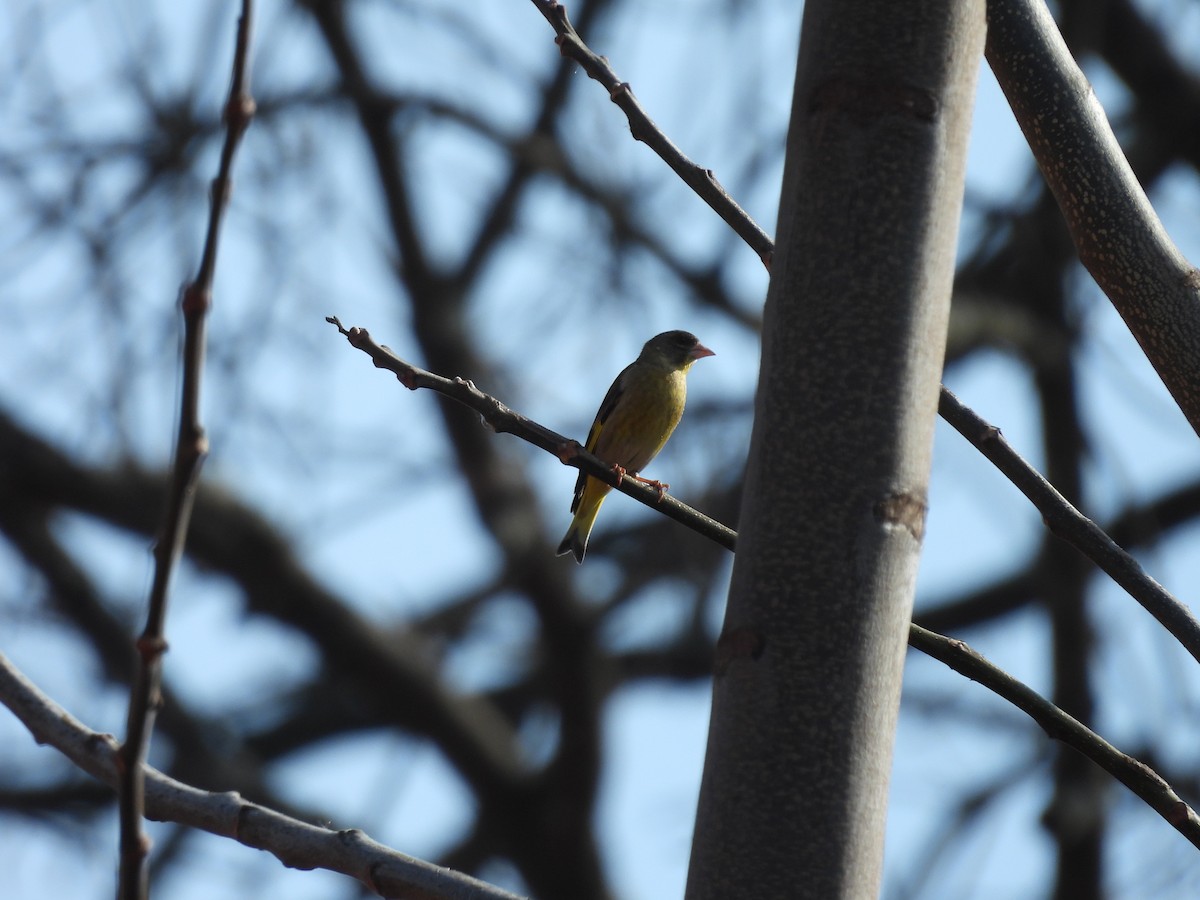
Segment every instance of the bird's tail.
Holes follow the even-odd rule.
[[[591,531],[607,490],[597,496],[588,496],[592,492],[585,490],[584,496],[566,533],[556,552],[559,557],[571,553],[579,564],[583,561]]]
[[[578,563],[582,563],[586,550],[588,534],[582,533],[576,524],[572,523],[562,541],[558,547],[556,552],[559,557],[571,553]]]

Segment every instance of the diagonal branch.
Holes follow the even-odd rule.
[[[1042,514],[1044,522],[1051,532],[1069,543],[1094,562],[1137,601],[1184,646],[1193,657],[1200,661],[1200,624],[1188,607],[1147,574],[1133,556],[1123,549],[1097,525],[1085,516],[1064,497],[1005,441],[998,428],[992,426],[963,404],[949,390],[942,388],[939,406],[940,415],[958,431],[1006,476]]]
[[[1030,688],[992,664],[963,642],[934,633],[914,624],[910,628],[909,644],[985,687],[1025,712],[1053,739],[1073,748],[1108,772],[1148,805],[1195,846],[1200,848],[1200,816],[1151,768],[1121,751]]]
[[[431,389],[478,412],[490,429],[499,433],[510,433],[560,458],[564,464],[577,468],[688,527],[731,551],[735,550],[736,532],[665,493],[634,480],[619,477],[608,464],[586,451],[576,442],[510,409],[494,397],[481,391],[471,381],[460,378],[449,378],[426,371],[399,358],[390,349],[375,342],[366,330],[358,327],[346,329],[336,317],[326,317],[352,345],[368,354],[376,366],[393,372],[404,386],[412,390],[423,388]]]
[[[1115,307],[1195,431],[1200,432],[1200,273],[1189,263],[1167,235],[1121,149],[1087,79],[1078,68],[1042,0],[989,0],[986,56],[1064,216],[1081,261]]]
[[[769,270],[774,247],[772,240],[722,187],[712,170],[703,168],[685,155],[652,120],[635,97],[629,84],[621,80],[604,57],[593,52],[584,42],[569,21],[565,6],[555,0],[533,0],[534,4],[555,30],[561,54],[578,62],[589,76],[605,87],[611,100],[620,107],[628,119],[631,133],[635,140],[645,143],[758,254]]]
[[[155,820],[175,822],[233,839],[246,846],[270,852],[285,866],[306,870],[319,867],[355,878],[381,897],[458,898],[465,900],[517,900],[517,896],[481,881],[392,850],[356,829],[337,830],[311,825],[246,800],[234,792],[215,793],[203,791],[173,779],[143,764],[146,815]],[[0,653],[0,701],[12,711],[39,743],[52,745],[85,772],[115,789],[124,781],[119,747],[111,736],[92,731],[42,693]]]

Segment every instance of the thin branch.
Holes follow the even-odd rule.
[[[942,387],[938,412],[1009,479],[1041,513],[1048,529],[1094,562],[1138,602],[1183,645],[1194,658],[1200,661],[1200,624],[1189,609],[1143,570],[1139,563],[1097,525],[1078,510],[1008,444],[999,431],[959,401],[953,393]]]
[[[393,372],[404,386],[411,390],[430,389],[462,404],[479,413],[488,427],[497,433],[510,433],[556,456],[565,464],[579,469],[688,527],[731,551],[735,550],[736,532],[665,493],[630,478],[620,478],[611,466],[585,450],[575,441],[553,431],[507,407],[496,398],[479,390],[471,381],[458,377],[452,379],[426,371],[399,358],[389,348],[375,343],[366,330],[358,327],[345,328],[337,317],[329,316],[325,319],[338,329],[354,347],[368,354],[377,367]]]
[[[246,846],[272,853],[285,866],[306,870],[322,868],[355,878],[377,895],[418,900],[517,900],[517,896],[487,883],[392,850],[356,829],[337,830],[311,825],[245,800],[235,792],[214,793],[195,789],[142,764],[146,815],[154,820],[174,822],[233,839]],[[0,653],[0,701],[12,711],[39,743],[53,746],[84,771],[116,790],[124,781],[119,749],[113,736],[92,731],[47,697]]]
[[[618,77],[606,58],[593,52],[581,38],[569,21],[565,6],[555,0],[531,0],[557,33],[556,42],[562,55],[578,62],[589,76],[605,87],[610,98],[626,114],[633,138],[646,144],[758,254],[764,265],[769,269],[774,248],[772,240],[722,187],[712,170],[703,168],[686,156],[650,118],[634,95],[629,84]]]
[[[164,631],[170,581],[185,544],[199,473],[208,450],[208,440],[200,419],[200,392],[205,354],[207,314],[210,308],[221,225],[232,188],[231,172],[234,155],[254,113],[254,102],[249,93],[249,62],[254,0],[244,0],[237,33],[230,91],[225,113],[227,131],[216,178],[213,182],[207,233],[198,274],[183,292],[184,340],[180,420],[171,480],[160,536],[154,548],[155,565],[146,624],[136,643],[140,662],[130,695],[125,741],[118,750],[120,825],[120,854],[118,898],[137,900],[147,895],[146,858],[150,845],[142,830],[144,798],[143,767],[161,697],[161,661],[167,647]]]
[[[1141,799],[1195,846],[1200,848],[1200,816],[1153,770],[1136,759],[1124,753],[1031,689],[989,662],[965,643],[929,631],[914,624],[910,630],[909,645],[946,664],[955,671],[977,682],[1025,712],[1053,739],[1073,748],[1108,772]]]

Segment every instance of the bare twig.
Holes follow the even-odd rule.
[[[1200,624],[1189,609],[1142,569],[1139,563],[1091,520],[1082,514],[1008,444],[999,431],[959,401],[953,393],[942,387],[939,405],[939,414],[1003,473],[1038,509],[1051,532],[1073,546],[1094,562],[1138,602],[1184,646],[1193,657],[1200,661]]]
[[[578,62],[589,76],[605,87],[611,100],[625,112],[634,139],[645,143],[758,254],[764,265],[769,269],[774,248],[772,240],[722,187],[712,170],[703,168],[685,155],[652,120],[635,97],[629,84],[621,80],[604,57],[593,52],[583,41],[569,21],[565,6],[555,0],[531,0],[557,33],[556,40],[562,55]]]
[[[270,852],[285,866],[306,870],[318,867],[350,876],[380,896],[447,900],[516,900],[518,896],[460,873],[405,855],[378,843],[357,829],[337,830],[311,825],[249,801],[234,792],[215,793],[202,791],[168,777],[142,764],[146,815],[154,820],[175,822],[235,840],[248,847]],[[126,781],[115,738],[92,731],[42,693],[0,653],[0,701],[16,715],[39,743],[52,745],[84,771],[116,790]]]
[[[914,624],[910,629],[909,642],[911,646],[944,663],[955,671],[977,682],[1028,714],[1051,738],[1073,748],[1104,769],[1141,799],[1195,846],[1200,848],[1200,816],[1151,768],[1119,750],[1062,710],[1025,685],[995,666],[963,642],[934,633]]]
[[[346,329],[337,317],[329,316],[325,320],[336,326],[352,345],[370,356],[376,367],[392,371],[403,385],[411,390],[425,388],[433,390],[478,412],[488,427],[499,433],[511,433],[556,456],[565,464],[579,469],[688,527],[731,551],[735,550],[736,533],[724,525],[679,501],[670,495],[630,478],[620,478],[609,465],[585,450],[575,441],[553,431],[507,407],[496,398],[481,391],[469,380],[457,377],[452,379],[426,371],[399,358],[390,349],[375,342],[366,330],[358,327]]]
[[[161,658],[167,647],[164,628],[170,580],[185,543],[198,477],[209,446],[200,418],[200,391],[205,353],[207,313],[210,308],[221,224],[231,190],[231,169],[236,149],[254,114],[254,102],[249,92],[249,62],[254,0],[244,0],[238,26],[230,92],[225,112],[226,134],[217,175],[213,182],[207,233],[198,275],[183,290],[181,304],[185,321],[180,417],[173,469],[162,528],[154,549],[155,566],[145,627],[137,642],[140,664],[131,690],[125,740],[118,752],[120,823],[120,857],[118,895],[123,900],[137,900],[147,895],[145,860],[150,846],[142,830],[144,799],[143,767],[160,699]]]

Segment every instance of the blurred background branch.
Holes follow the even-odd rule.
[[[255,70],[256,120],[242,151],[216,278],[204,411],[213,443],[167,625],[171,648],[152,766],[203,790],[231,790],[307,821],[361,827],[386,844],[538,896],[660,898],[682,892],[707,712],[711,649],[728,584],[728,552],[615,496],[580,568],[552,554],[568,515],[573,472],[515,442],[495,441],[468,411],[400,391],[328,337],[331,305],[425,368],[473,379],[558,433],[583,434],[606,385],[650,334],[684,326],[719,354],[692,378],[684,424],[647,474],[669,480],[678,499],[736,527],[767,273],[730,230],[629,133],[624,115],[554,47],[546,22],[529,4],[451,8],[440,2],[315,0],[263,8]],[[0,200],[10,226],[0,244],[6,298],[0,305],[0,649],[62,705],[102,731],[120,732],[176,411],[179,320],[170,296],[197,267],[203,209],[218,150],[236,4],[91,4],[17,2],[3,21],[7,138],[0,150]],[[988,75],[981,80],[944,382],[1185,603],[1197,584],[1195,436],[1077,260],[1060,214]],[[1194,850],[1087,761],[1062,753],[1022,716],[915,655],[908,666],[892,797],[884,896],[1187,896],[1200,881]],[[947,429],[940,429],[916,619],[956,635],[1160,773],[1194,806],[1200,682],[1186,653],[1047,531],[1021,496]],[[676,145],[711,169],[766,232],[773,231],[798,21],[792,4],[708,2],[693,10],[596,0],[571,6],[573,25],[620,73]],[[1196,259],[1197,152],[1187,113],[1197,96],[1191,3],[1060,3],[1055,10],[1068,45],[1097,89],[1135,173],[1177,244]],[[7,895],[111,896],[114,812],[12,719],[0,715]],[[157,895],[355,896],[358,886],[334,874],[300,873],[200,832],[151,825]]]

